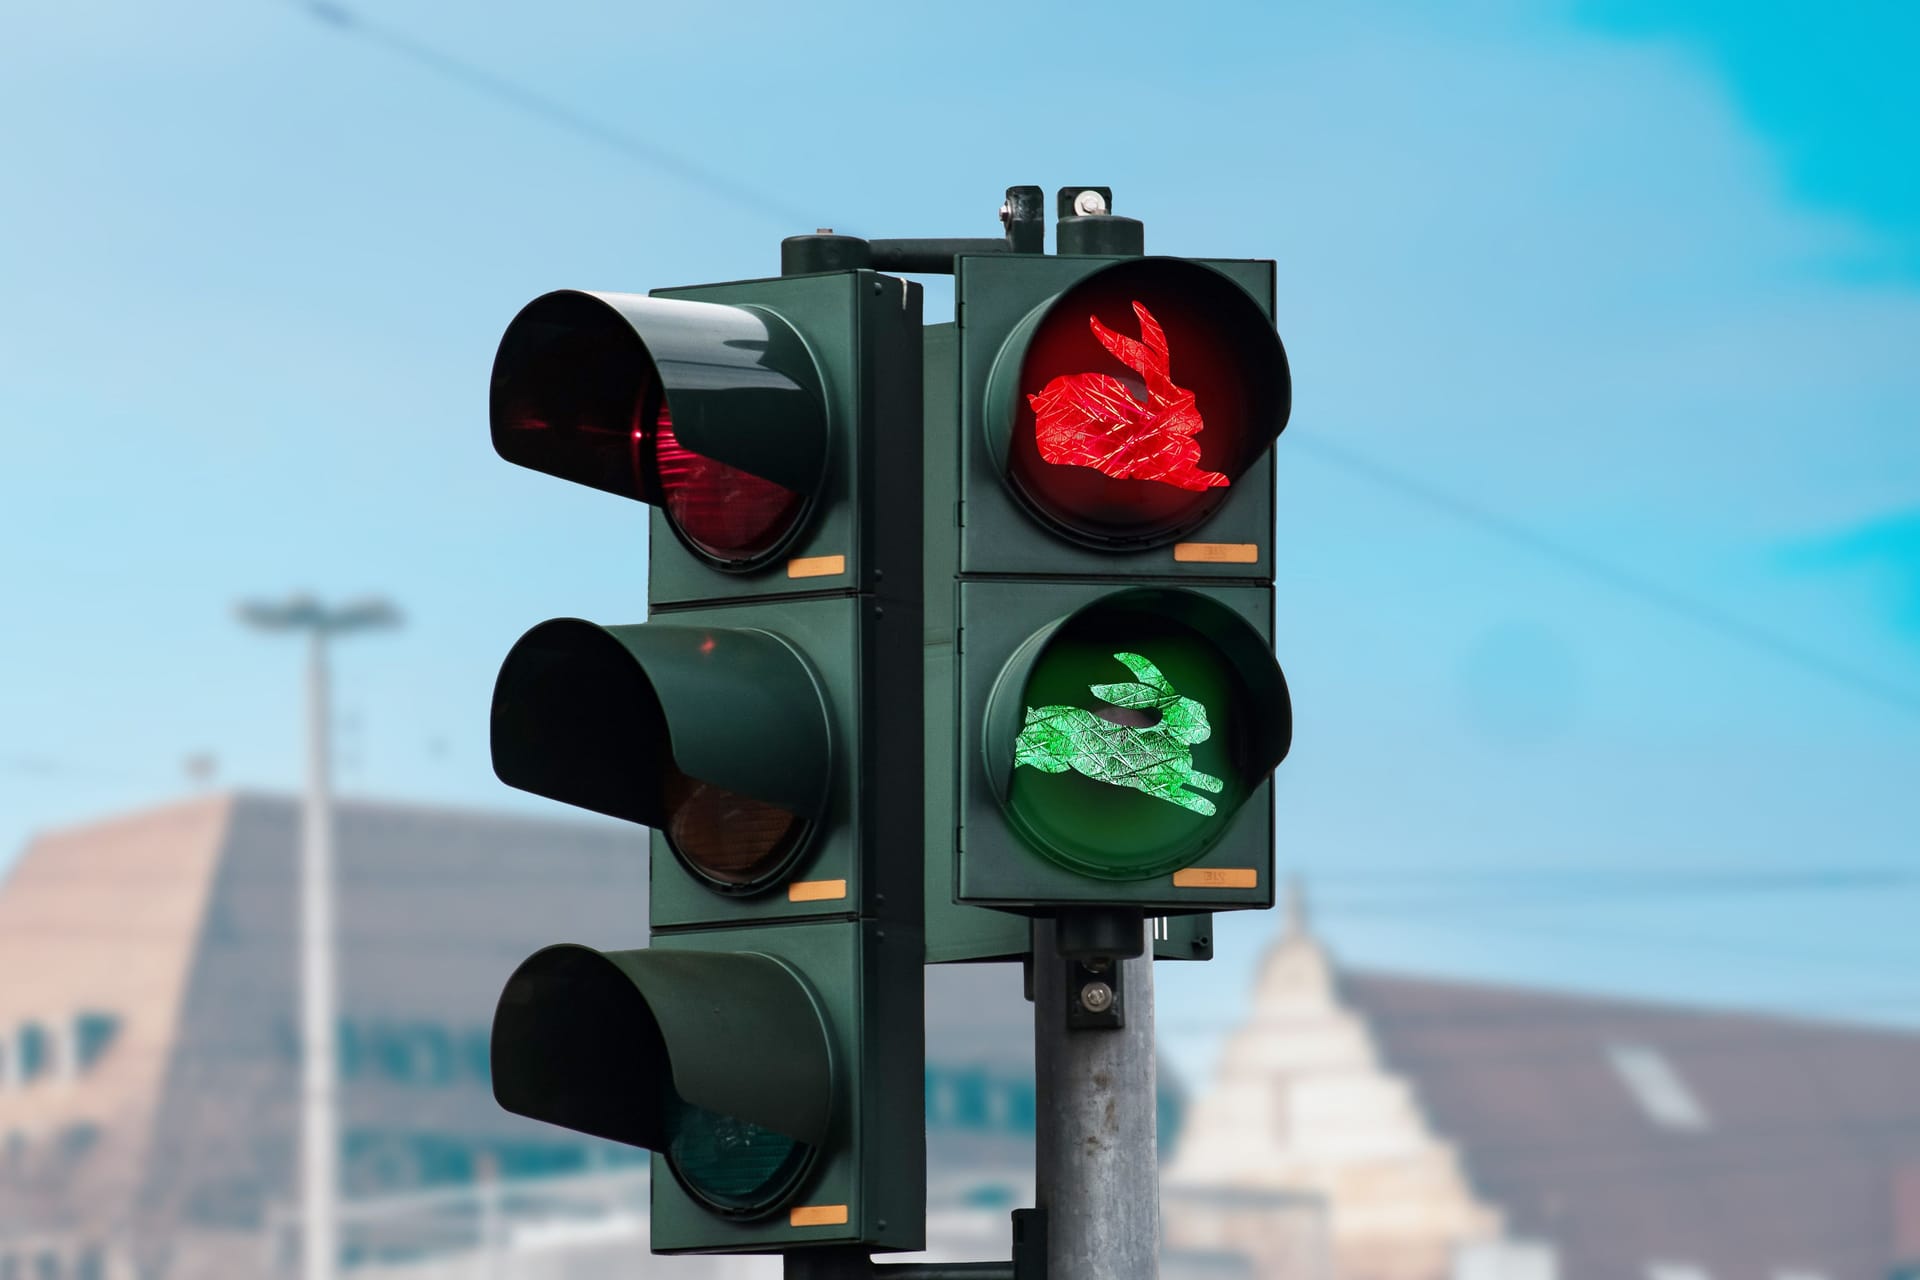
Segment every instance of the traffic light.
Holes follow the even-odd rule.
[[[928,608],[950,625],[951,646],[929,648],[929,685],[950,665],[928,715],[949,706],[953,724],[930,724],[928,741],[952,763],[951,859],[932,859],[933,875],[951,867],[951,902],[1044,916],[1108,907],[1159,917],[1273,905],[1273,771],[1291,745],[1291,702],[1273,650],[1274,445],[1289,416],[1292,383],[1273,321],[1274,263],[1142,257],[1136,223],[1112,217],[1062,218],[1063,256],[984,254],[956,260],[957,323],[928,329],[929,507],[951,502],[952,517],[928,520]],[[928,885],[928,934],[935,937],[945,886]]]
[[[511,786],[651,828],[650,945],[608,953],[565,943],[536,952],[507,981],[491,1041],[495,1094],[505,1109],[654,1152],[652,1246],[656,1252],[782,1252],[818,1246],[919,1249],[924,1233],[921,880],[920,287],[868,269],[626,294],[555,292],[531,302],[506,329],[494,365],[490,412],[495,449],[510,461],[649,505],[649,615],[638,625],[555,619],[530,629],[505,657],[494,692],[490,738],[496,774]]]

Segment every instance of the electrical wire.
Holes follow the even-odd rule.
[[[366,19],[360,12],[334,0],[294,0],[308,17],[341,33],[373,43],[475,93],[485,96],[616,152],[637,163],[788,228],[790,233],[813,229],[818,219],[760,191],[636,134],[603,123],[563,103],[505,77],[462,60],[396,30]]]
[[[1684,619],[1709,632],[1908,715],[1920,718],[1920,692],[1887,680],[1645,577],[1554,539],[1511,518],[1450,493],[1355,450],[1310,437],[1288,440],[1288,447],[1360,477],[1379,487],[1543,558],[1577,575],[1604,585],[1668,615]]]

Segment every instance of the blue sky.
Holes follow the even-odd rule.
[[[519,304],[553,286],[638,289],[773,272],[780,235],[828,225],[860,235],[987,234],[1009,183],[1106,182],[1160,253],[1277,257],[1297,408],[1281,454],[1280,652],[1298,703],[1297,749],[1281,774],[1282,859],[1314,884],[1318,919],[1343,956],[1383,967],[1920,1021],[1913,916],[1920,873],[1920,197],[1912,65],[1920,20],[1883,5],[1807,19],[1733,3],[1106,7],[1103,28],[1036,6],[1012,29],[962,7],[514,5],[368,1],[347,30],[269,0],[211,0],[186,8],[71,0],[17,11],[0,54],[0,285],[0,512],[8,623],[0,644],[0,864],[37,829],[180,794],[182,756],[213,751],[224,781],[287,788],[299,779],[298,652],[230,621],[241,594],[389,592],[410,625],[338,651],[342,778],[349,789],[503,807],[540,807],[491,778],[484,737],[496,664],[520,631],[548,615],[637,620],[645,606],[643,513],[501,463],[485,442],[484,390],[494,343]],[[1186,1070],[1204,1069],[1276,920],[1224,920],[1215,965],[1165,970],[1169,1040]],[[749,190],[734,200],[430,68],[395,38],[500,77]]]

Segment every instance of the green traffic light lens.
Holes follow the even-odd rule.
[[[1247,624],[1188,592],[1129,591],[1036,634],[1025,657],[1017,656],[993,694],[987,759],[1013,823],[1036,853],[1079,874],[1114,880],[1137,880],[1171,872],[1198,860],[1223,835],[1236,812],[1284,754],[1291,732],[1291,710],[1270,651]]]
[[[673,1099],[668,1123],[670,1140],[665,1155],[671,1172],[687,1192],[717,1212],[730,1217],[757,1218],[775,1212],[794,1196],[814,1160],[814,1147],[756,1124]]]

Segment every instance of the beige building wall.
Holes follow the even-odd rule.
[[[211,797],[128,818],[51,832],[39,837],[9,873],[0,905],[0,1185],[12,1183],[19,1220],[0,1223],[0,1244],[29,1230],[33,1249],[55,1249],[72,1259],[125,1230],[135,1207],[132,1184],[144,1166],[155,1101],[166,1071],[184,989],[230,810],[228,797]],[[78,1061],[82,1018],[109,1027],[91,1064]],[[28,1039],[43,1039],[44,1055],[38,1068],[29,1060]]]
[[[1447,1280],[1457,1248],[1502,1237],[1500,1211],[1476,1198],[1454,1146],[1435,1133],[1410,1082],[1388,1069],[1365,1022],[1341,1003],[1330,958],[1306,927],[1296,899],[1285,932],[1265,958],[1255,986],[1249,1019],[1228,1040],[1215,1081],[1194,1100],[1166,1175],[1168,1239],[1185,1233],[1180,1197],[1240,1190],[1313,1198],[1324,1204],[1324,1227],[1331,1272],[1344,1280]]]

